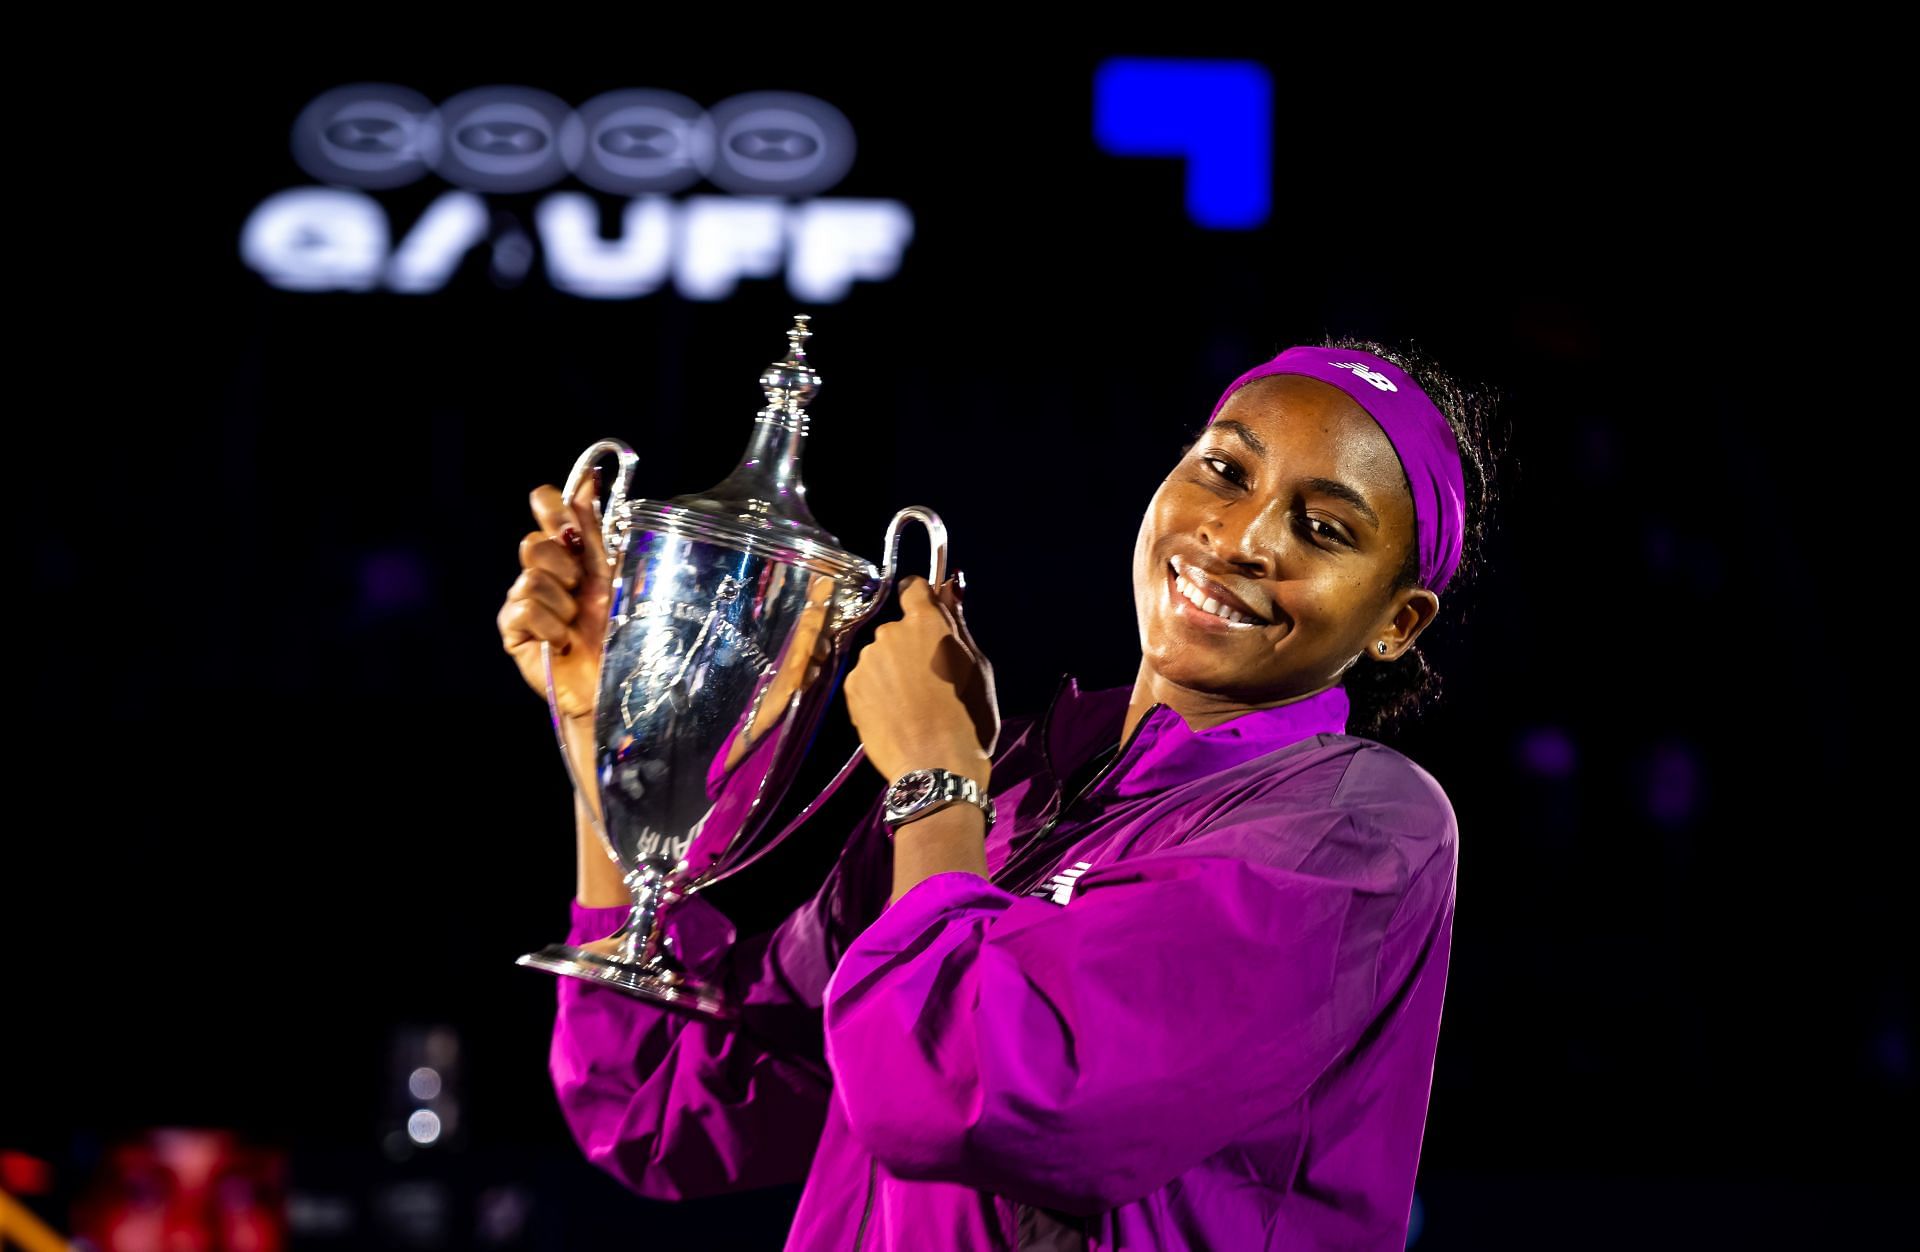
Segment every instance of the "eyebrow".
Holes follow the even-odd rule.
[[[1239,421],[1230,419],[1214,422],[1216,428],[1230,431],[1237,435],[1255,454],[1264,457],[1267,451],[1266,445],[1244,424]]]
[[[1377,530],[1380,526],[1379,519],[1357,490],[1338,480],[1316,477],[1305,480],[1304,485],[1310,490],[1335,497],[1349,504]]]
[[[1357,490],[1340,480],[1314,476],[1304,481],[1305,488],[1345,501],[1359,513],[1377,530],[1381,526],[1377,515]],[[1232,432],[1257,455],[1264,457],[1267,451],[1266,445],[1244,424],[1236,420],[1229,419],[1213,423],[1216,428]]]

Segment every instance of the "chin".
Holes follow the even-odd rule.
[[[1148,663],[1159,678],[1187,690],[1218,695],[1231,695],[1247,687],[1244,670],[1230,665],[1210,663],[1204,658],[1195,658],[1185,649],[1171,656],[1148,654]]]

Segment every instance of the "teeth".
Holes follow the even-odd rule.
[[[1248,625],[1260,624],[1255,619],[1207,595],[1186,578],[1184,571],[1176,562],[1176,587],[1183,596],[1203,611],[1235,624]]]

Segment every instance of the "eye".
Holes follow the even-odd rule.
[[[1237,485],[1244,484],[1244,472],[1240,466],[1231,459],[1210,453],[1202,453],[1199,458],[1205,464],[1218,476]]]
[[[1352,546],[1340,530],[1325,519],[1303,514],[1302,523],[1315,538],[1327,539],[1346,546]],[[1314,530],[1315,525],[1324,527],[1324,530]]]

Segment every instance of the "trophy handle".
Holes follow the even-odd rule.
[[[947,581],[947,525],[938,513],[922,505],[907,505],[887,523],[887,538],[880,543],[879,585],[874,592],[874,603],[859,608],[845,626],[845,630],[857,630],[887,602],[887,593],[900,575],[900,527],[909,522],[918,522],[927,528],[927,544],[931,549],[927,582],[936,588]]]
[[[624,516],[638,457],[625,442],[614,439],[602,439],[591,445],[580,454],[570,471],[563,493],[563,501],[570,504],[596,459],[602,454],[613,453],[618,457],[618,467],[607,505],[603,507],[596,498],[595,506],[600,516],[603,551],[614,551],[616,528]]]
[[[900,509],[890,522],[883,540],[882,594],[879,598],[884,599],[884,590],[892,587],[898,572],[898,546],[901,529],[907,521],[918,521],[927,531],[931,547],[929,584],[936,587],[945,581],[948,555],[947,530],[938,514],[926,507],[914,505]]]
[[[893,588],[898,574],[898,544],[902,528],[908,521],[918,521],[927,531],[930,543],[930,584],[936,586],[945,581],[948,556],[947,530],[938,514],[926,507],[915,505],[900,509],[890,521],[883,540],[883,565],[871,601],[854,607],[835,629],[836,636],[856,630],[867,622],[884,604]]]
[[[606,507],[595,499],[600,525],[600,554],[610,563],[618,557],[608,555],[620,551],[619,531],[623,523],[633,475],[638,458],[629,446],[617,439],[601,439],[580,454],[569,473],[563,493],[563,501],[570,504],[598,456],[608,453],[616,454],[618,467]],[[565,732],[565,719],[558,707],[552,669],[550,644],[544,639],[541,643],[541,657],[550,717],[562,760],[571,784],[584,799],[593,827],[610,859],[619,865],[619,857],[602,821],[596,794],[584,788],[575,770]]]

